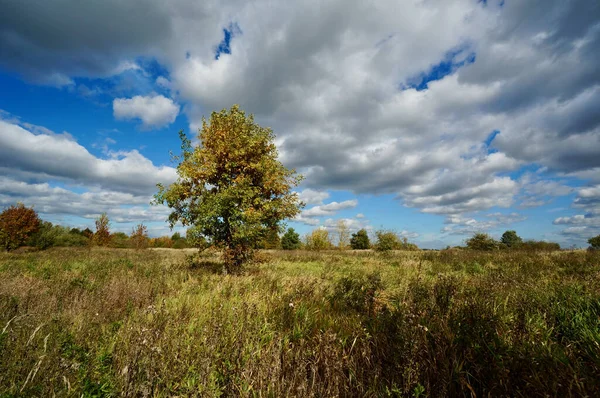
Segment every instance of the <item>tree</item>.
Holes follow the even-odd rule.
[[[516,231],[512,230],[509,230],[504,232],[501,238],[501,242],[509,248],[514,248],[518,247],[523,244],[522,238],[517,235]]]
[[[374,247],[376,251],[386,252],[392,250],[396,250],[400,249],[401,245],[400,241],[398,237],[394,232],[385,230],[380,230],[376,232],[377,241]]]
[[[309,233],[306,237],[306,248],[309,250],[321,250],[330,249],[332,245],[330,240],[328,231],[326,229],[318,228]]]
[[[300,248],[301,244],[299,234],[295,232],[294,228],[288,228],[288,229],[281,239],[281,246],[283,250],[295,250]]]
[[[96,231],[94,234],[93,239],[94,243],[99,246],[109,246],[111,238],[110,233],[110,222],[108,217],[106,213],[102,213],[95,221]]]
[[[139,223],[136,227],[132,229],[132,231],[130,239],[132,244],[134,248],[139,249],[144,249],[148,247],[149,241],[148,235],[147,228],[143,223]]]
[[[469,249],[476,250],[481,250],[486,251],[495,250],[499,248],[499,243],[487,234],[485,233],[475,233],[471,238],[466,241],[466,244]]]
[[[345,220],[338,220],[336,227],[337,236],[338,240],[338,248],[342,250],[346,249],[349,245],[350,234],[348,226]]]
[[[364,250],[370,248],[370,243],[367,231],[365,229],[362,229],[353,234],[350,240],[351,249],[355,250]]]
[[[82,235],[91,240],[92,239],[94,234],[92,230],[88,227],[87,227],[82,231]]]
[[[589,239],[588,238],[588,242],[591,250],[600,250],[600,235],[596,236]]]
[[[26,207],[21,202],[4,210],[0,215],[0,246],[8,251],[15,249],[24,244],[32,234],[38,230],[41,222],[36,212],[31,208]]]
[[[298,185],[302,177],[284,167],[279,160],[272,130],[258,125],[252,115],[247,115],[235,104],[229,111],[213,112],[209,122],[204,118],[199,136],[202,145],[194,147],[184,133],[180,132],[182,155],[174,158],[180,162],[177,168],[178,180],[166,188],[158,183],[159,192],[155,195],[155,203],[168,205],[172,210],[169,219],[171,228],[179,221],[185,226],[196,226],[202,235],[210,238],[212,243],[223,250],[225,271],[231,271],[239,267],[252,256],[252,246],[270,229],[279,229],[281,220],[295,217],[302,206],[292,188]]]

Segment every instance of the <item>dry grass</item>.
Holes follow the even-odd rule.
[[[188,252],[174,250],[54,249],[43,252],[0,254],[0,396],[255,396],[259,397],[410,396],[597,396],[600,392],[600,254],[582,252],[532,253],[500,252],[491,254],[462,251],[373,253],[369,252],[265,252],[240,275],[221,276],[218,258],[210,256],[190,258]]]

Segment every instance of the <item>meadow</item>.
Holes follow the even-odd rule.
[[[600,392],[600,253],[580,251],[543,252],[446,250],[379,253],[368,251],[264,251],[238,275],[223,275],[216,253],[193,255],[194,251],[166,249],[116,249],[96,248],[57,248],[31,253],[0,252],[0,396],[80,396],[89,397],[128,396],[369,397],[524,396],[598,396]]]

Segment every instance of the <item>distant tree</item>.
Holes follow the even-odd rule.
[[[370,243],[367,231],[364,229],[362,229],[352,234],[350,241],[351,248],[354,250],[364,250],[370,248]]]
[[[286,232],[281,239],[281,246],[283,250],[295,250],[300,248],[301,244],[300,238],[298,232],[297,234],[293,228],[288,228],[287,232]]]
[[[302,208],[297,196],[292,190],[301,180],[294,170],[288,170],[279,160],[272,130],[258,125],[252,115],[247,115],[235,105],[230,109],[212,113],[209,121],[203,120],[199,138],[202,144],[194,148],[184,133],[180,132],[183,155],[177,159],[181,161],[177,168],[178,180],[168,187],[158,185],[159,191],[155,196],[155,203],[167,204],[173,210],[169,217],[171,228],[179,221],[185,226],[196,226],[202,235],[210,238],[212,244],[222,249],[225,262],[224,271],[233,271],[252,257],[252,247],[270,229],[279,228],[282,220],[296,216]]]
[[[330,239],[327,229],[317,228],[305,237],[306,243],[305,247],[309,250],[321,250],[330,249],[332,245]]]
[[[336,229],[338,241],[338,247],[341,251],[345,249],[349,246],[350,240],[350,234],[348,226],[345,220],[338,220],[336,225]]]
[[[110,229],[110,222],[108,217],[106,213],[102,213],[95,221],[96,231],[93,236],[93,240],[95,245],[102,246],[109,246],[111,238]]]
[[[466,241],[466,244],[469,249],[486,251],[497,250],[499,247],[499,242],[494,239],[485,233],[475,233],[471,238]]]
[[[380,230],[375,232],[377,239],[376,244],[375,242],[374,248],[376,251],[385,252],[392,250],[397,250],[401,248],[401,244],[399,239],[397,235],[393,231],[385,230]]]
[[[589,239],[588,238],[588,242],[590,246],[590,249],[595,250],[600,250],[600,235],[596,236]]]
[[[522,238],[517,235],[516,231],[512,230],[508,230],[503,233],[503,234],[501,238],[501,242],[509,248],[516,248],[520,246],[523,242]]]
[[[175,241],[181,240],[182,238],[181,234],[179,232],[175,232],[171,237],[172,240]]]
[[[136,227],[132,229],[130,240],[133,247],[139,250],[147,248],[149,244],[149,240],[148,236],[147,227],[143,223],[139,223]]]
[[[36,212],[31,208],[26,207],[21,202],[4,210],[0,215],[0,246],[8,251],[15,249],[25,244],[30,236],[38,230],[41,222]]]
[[[92,239],[94,234],[92,230],[88,227],[87,227],[82,231],[82,235],[91,240]]]

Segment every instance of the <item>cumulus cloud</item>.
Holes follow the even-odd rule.
[[[144,128],[159,128],[165,126],[174,122],[179,112],[179,106],[172,100],[161,95],[154,95],[152,96],[135,96],[129,99],[125,98],[118,98],[113,100],[113,109],[114,117],[119,120],[125,120],[140,119]]]
[[[499,228],[506,227],[512,224],[526,220],[526,217],[516,212],[508,213],[503,213],[497,212],[485,215],[485,218],[479,219],[457,215],[448,216],[444,222],[445,226],[442,228],[442,232],[454,235],[470,235],[479,232],[492,232]]]
[[[330,217],[340,211],[353,208],[357,206],[359,202],[355,199],[338,202],[332,202],[325,204],[314,206],[301,212],[294,220],[294,221],[302,223],[306,225],[313,226],[321,225],[321,221],[319,217]],[[309,192],[310,196],[313,197],[319,198],[319,195],[315,196],[313,192]],[[322,203],[322,199],[320,199],[320,203]]]
[[[325,199],[329,198],[330,194],[325,191],[321,191],[310,189],[305,189],[299,193],[299,199],[307,205],[322,204]]]
[[[313,207],[302,212],[302,216],[307,217],[313,217],[328,216],[333,214],[339,211],[356,207],[359,202],[355,199],[338,202],[331,202],[327,204],[314,206]]]
[[[573,206],[577,211],[582,213],[569,216],[564,216],[556,218],[552,223],[564,227],[560,234],[585,241],[589,238],[600,234],[600,185],[593,186],[583,187],[578,189],[576,197],[573,202]]]
[[[18,200],[29,206],[34,206],[35,210],[43,215],[69,215],[91,219],[95,219],[102,213],[107,213],[112,221],[117,223],[166,221],[170,210],[164,206],[148,206],[151,200],[151,196],[137,195],[127,193],[104,190],[90,190],[81,194],[65,188],[53,186],[47,183],[28,183],[5,177],[0,177],[0,206],[5,207],[13,204]]]
[[[152,162],[137,151],[121,152],[113,153],[111,157],[106,159],[95,157],[84,147],[78,143],[68,134],[56,134],[38,129],[37,134],[17,124],[0,119],[0,167],[4,172],[24,177],[42,179],[54,179],[68,182],[137,194],[148,194],[154,192],[156,182],[171,183],[176,179],[176,169],[165,166],[155,166]]]

